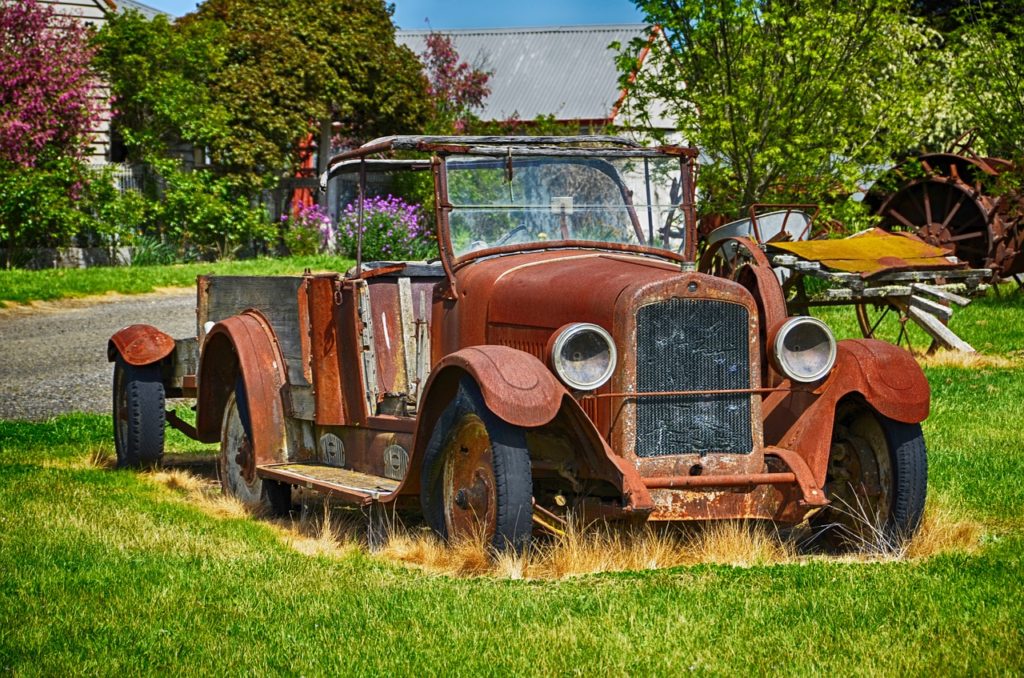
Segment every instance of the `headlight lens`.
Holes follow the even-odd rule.
[[[815,318],[802,316],[788,319],[776,333],[773,345],[775,363],[781,373],[792,380],[800,382],[811,382],[819,380],[826,376],[834,366],[836,358],[836,341],[830,329],[825,323]]]
[[[600,326],[589,323],[575,323],[564,328],[556,338],[552,347],[552,361],[555,372],[566,385],[575,390],[593,390],[606,383],[614,371],[617,359],[617,355],[614,343],[609,333]]]

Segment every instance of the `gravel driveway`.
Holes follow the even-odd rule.
[[[111,407],[111,383],[113,367],[106,359],[107,340],[121,327],[137,323],[152,324],[176,338],[195,335],[195,290],[187,289],[128,296],[114,295],[31,306],[0,309],[0,419],[43,419],[70,411],[110,413]]]

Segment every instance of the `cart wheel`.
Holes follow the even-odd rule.
[[[436,533],[450,542],[478,539],[496,551],[520,551],[528,545],[532,531],[532,482],[530,460],[523,430],[503,422],[488,410],[475,385],[464,385],[442,415],[431,437],[424,460],[421,497],[425,517]]]
[[[240,404],[236,389],[229,396],[225,409],[221,434],[221,447],[219,461],[219,476],[224,493],[234,497],[251,506],[260,506],[275,516],[287,514],[291,507],[291,485],[259,478],[256,474],[256,464],[249,435],[243,422],[243,411],[244,404]]]
[[[907,314],[904,306],[881,298],[878,302],[856,304],[855,310],[858,323],[863,337],[877,339],[899,346],[916,355],[934,353],[941,345],[917,325]]]
[[[159,365],[136,366],[127,363],[119,355],[115,362],[113,381],[113,419],[115,446],[118,466],[136,468],[157,466],[162,458],[164,449],[165,403],[165,392]]]
[[[811,519],[817,538],[832,550],[897,552],[917,532],[925,504],[927,473],[926,449],[920,425],[902,423],[881,416],[864,403],[850,401],[840,405],[835,418],[825,489],[830,505]]]

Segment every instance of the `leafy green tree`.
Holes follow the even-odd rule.
[[[171,25],[159,19],[151,22],[132,15],[110,22],[101,33],[101,67],[110,77],[121,113],[118,120],[127,140],[142,154],[176,138],[199,145],[207,152],[213,171],[230,179],[250,196],[296,170],[299,144],[310,134],[316,136],[323,120],[341,122],[341,135],[362,140],[384,134],[421,128],[427,115],[426,83],[414,53],[396,44],[389,10],[381,0],[329,0],[315,4],[296,0],[206,0],[197,11]]]
[[[701,211],[737,214],[755,202],[830,201],[857,190],[858,184],[897,153],[916,144],[921,135],[924,78],[920,64],[935,35],[907,15],[905,1],[890,0],[636,0],[649,22],[662,28],[653,42],[644,67],[633,78],[638,50],[648,45],[639,39],[618,58],[624,86],[629,88],[628,104],[641,119],[660,100],[685,138],[703,152],[700,180],[704,195]],[[855,218],[858,209],[844,200],[832,208],[832,216]]]
[[[1016,12],[1009,11],[1005,2],[978,2],[969,4],[953,14],[960,26],[948,36],[944,49],[944,60],[949,66],[945,85],[950,91],[949,113],[939,118],[937,128],[947,137],[973,133],[975,150],[1024,162],[1024,2],[1017,2]]]

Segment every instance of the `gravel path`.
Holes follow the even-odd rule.
[[[116,295],[0,309],[0,419],[24,419],[37,420],[72,411],[110,413],[112,366],[106,359],[107,340],[120,328],[135,323],[151,324],[177,338],[195,335],[195,291],[177,289],[141,295]]]

